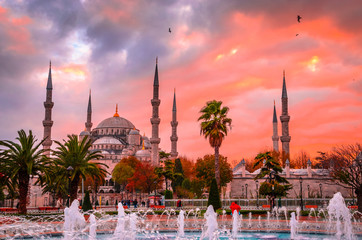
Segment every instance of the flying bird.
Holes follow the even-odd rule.
[[[296,36],[300,35],[298,34],[297,32]]]
[[[169,28],[169,33],[171,33],[171,28]]]
[[[300,20],[303,18],[299,15],[297,15],[297,20],[300,24]]]

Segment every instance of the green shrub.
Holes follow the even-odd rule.
[[[182,188],[186,189],[187,190],[191,190],[191,181],[187,178],[185,178],[182,183]]]
[[[206,205],[212,205],[215,211],[220,208],[221,208],[221,204],[219,192],[218,187],[216,181],[216,179],[214,178],[211,183],[209,196],[208,200],[208,204]]]
[[[165,193],[165,199],[172,199],[173,197],[173,192],[169,190],[166,190]]]
[[[92,210],[92,206],[90,200],[89,192],[87,190],[83,201],[82,210],[85,212],[91,210]]]

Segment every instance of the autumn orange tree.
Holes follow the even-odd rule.
[[[139,162],[136,166],[134,171],[133,176],[128,179],[129,185],[135,187],[133,188],[139,189],[149,194],[153,191],[161,187],[161,184],[162,180],[155,172],[155,167],[148,163],[143,162]]]

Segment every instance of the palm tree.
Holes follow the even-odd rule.
[[[54,142],[59,146],[53,152],[55,158],[54,163],[57,167],[57,181],[61,181],[69,178],[70,184],[70,190],[68,189],[69,194],[70,192],[70,200],[69,205],[75,199],[77,198],[78,185],[79,185],[81,178],[86,179],[87,176],[90,176],[96,179],[102,179],[107,174],[106,170],[101,167],[109,167],[102,163],[93,162],[100,159],[103,157],[99,151],[89,151],[92,145],[91,140],[86,136],[82,141],[78,141],[78,136],[74,135],[68,135],[68,140],[63,144],[57,141]],[[68,170],[70,166],[73,169],[69,172]]]
[[[44,140],[36,144],[37,140],[30,129],[28,136],[24,130],[19,130],[17,139],[19,143],[6,140],[4,141],[0,141],[0,146],[7,148],[5,149],[0,149],[0,155],[1,161],[0,168],[2,173],[8,177],[14,185],[17,185],[19,192],[19,213],[23,214],[27,214],[27,198],[29,190],[29,185],[30,177],[35,176],[42,177],[43,173],[49,169],[50,163],[49,159],[44,154],[44,150],[39,148]]]
[[[220,178],[219,155],[219,149],[225,136],[228,134],[228,130],[231,126],[232,119],[228,118],[227,115],[229,108],[225,106],[226,107],[221,107],[222,101],[213,100],[208,102],[207,102],[205,106],[200,111],[201,115],[198,119],[198,121],[202,121],[201,126],[200,134],[204,134],[205,138],[209,138],[210,145],[214,148],[215,152],[215,178],[217,182],[218,187],[220,188]]]

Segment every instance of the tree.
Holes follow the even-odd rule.
[[[220,208],[221,208],[221,203],[220,196],[217,183],[216,182],[215,178],[214,177],[211,183],[209,195],[208,202],[208,206],[211,205],[212,205],[215,210],[215,211]]]
[[[339,147],[335,147],[329,154],[329,159],[334,162],[333,166],[331,169],[331,174],[335,182],[343,187],[352,189],[357,197],[357,201],[358,211],[362,212],[362,145],[358,143],[355,144],[343,145]]]
[[[274,205],[274,199],[277,197],[287,196],[287,191],[291,189],[291,186],[287,180],[279,175],[282,173],[282,168],[277,160],[273,157],[271,152],[266,152],[264,153],[259,153],[255,158],[254,167],[261,166],[261,172],[253,179],[259,179],[263,178],[267,175],[268,180],[260,184],[259,194],[267,196],[269,200],[270,204],[270,212]]]
[[[78,185],[79,185],[81,178],[86,179],[87,176],[91,176],[96,181],[100,181],[106,176],[107,171],[101,167],[109,167],[102,163],[93,162],[100,159],[103,157],[99,151],[90,151],[92,144],[90,139],[86,136],[79,143],[77,135],[68,135],[68,140],[63,144],[57,141],[54,142],[59,146],[53,152],[55,157],[54,164],[59,167],[57,170],[58,180],[70,178],[70,205],[73,200],[77,198]],[[70,177],[67,169],[70,165],[73,169],[70,173]]]
[[[316,163],[315,167],[317,168],[321,168],[326,169],[330,168],[331,162],[327,152],[317,151],[318,155],[319,154],[315,159],[317,163]]]
[[[160,187],[161,179],[155,172],[155,168],[151,165],[145,162],[141,162],[136,165],[135,171],[132,177],[128,179],[129,185],[132,187],[140,189],[149,194],[150,193],[156,189]]]
[[[174,171],[173,169],[174,175],[174,180],[171,185],[173,189],[173,191],[177,193],[176,187],[177,188],[178,186],[182,186],[182,183],[184,179],[184,174],[181,162],[179,158],[177,158],[176,160],[175,158]]]
[[[215,174],[215,159],[214,155],[206,155],[202,158],[198,158],[196,163],[195,166],[196,177],[201,180],[202,180],[203,184],[203,186],[210,186],[212,181],[215,177],[214,172]],[[219,170],[221,174],[220,183],[219,187],[227,186],[225,185],[231,181],[233,177],[233,173],[230,165],[227,161],[227,158],[221,155],[220,154],[219,161]]]
[[[301,150],[293,160],[292,160],[290,164],[291,166],[289,167],[293,168],[306,169],[307,167],[308,160],[310,159],[310,155],[306,152],[307,151]]]
[[[165,159],[167,160],[164,160],[164,166],[162,167],[156,167],[155,170],[156,174],[160,177],[164,177],[165,179],[166,186],[166,190],[168,190],[168,181],[166,180],[170,180],[172,183],[175,179],[175,175],[174,168],[175,165],[173,161],[169,159]]]
[[[50,161],[44,154],[44,149],[39,149],[44,140],[36,144],[37,140],[30,129],[28,136],[24,130],[19,130],[17,139],[20,143],[16,143],[8,140],[0,141],[0,146],[5,147],[5,149],[0,149],[0,172],[6,176],[6,179],[12,183],[14,187],[18,187],[19,193],[19,211],[22,215],[27,213],[27,199],[29,191],[29,186],[30,176],[41,178],[44,172],[45,172],[49,169]]]
[[[136,167],[140,162],[137,158],[133,156],[128,156],[130,157],[123,158],[114,168],[112,174],[112,179],[117,183],[123,186],[123,190],[124,189],[128,182],[128,178],[129,180],[133,175],[135,171]]]
[[[83,201],[82,208],[83,211],[86,212],[90,210],[92,210],[92,205],[90,199],[89,191],[86,191],[86,193]]]
[[[213,100],[206,103],[206,105],[200,111],[201,115],[198,119],[198,121],[202,121],[201,124],[201,129],[200,133],[204,135],[206,139],[209,139],[210,146],[214,148],[215,154],[215,176],[217,184],[220,189],[221,185],[220,176],[219,153],[219,149],[225,136],[227,136],[228,130],[231,126],[232,119],[228,118],[227,115],[229,108],[227,107],[221,107],[222,101]]]

